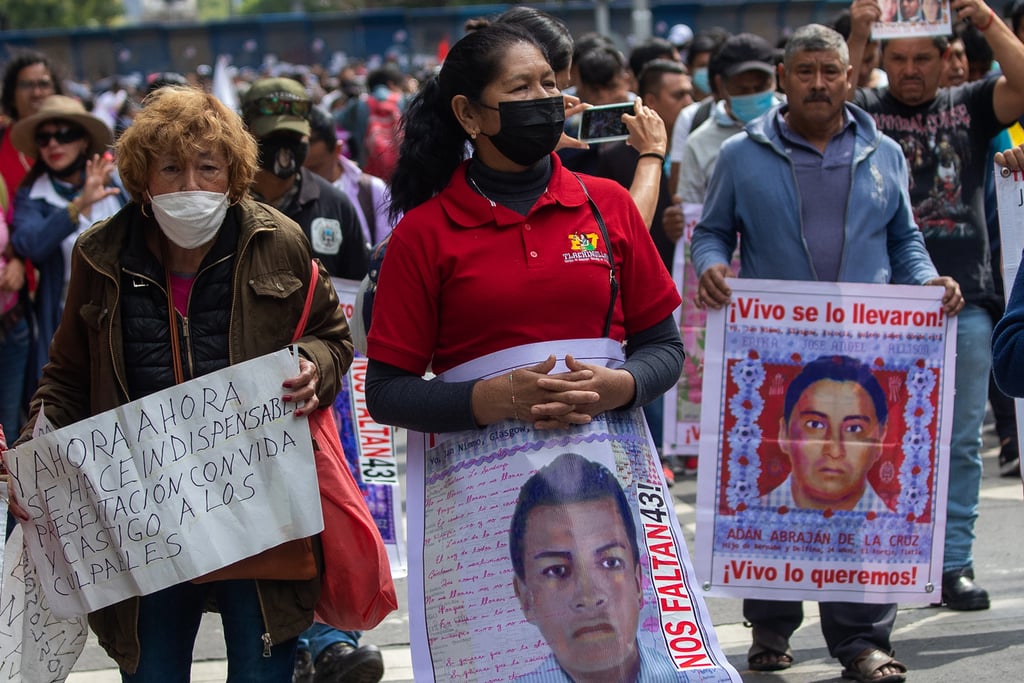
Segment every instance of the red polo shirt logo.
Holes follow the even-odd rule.
[[[607,260],[607,254],[598,251],[598,245],[599,235],[596,233],[573,233],[568,235],[570,251],[564,254],[564,263],[578,262],[582,262],[594,260]]]

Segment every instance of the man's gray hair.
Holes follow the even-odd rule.
[[[849,65],[849,50],[845,41],[840,33],[828,27],[818,24],[810,24],[798,28],[787,41],[784,54],[784,64],[789,65],[794,55],[799,52],[808,51],[812,52],[835,51],[845,67]]]

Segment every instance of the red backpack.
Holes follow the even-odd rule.
[[[391,93],[386,100],[380,100],[371,95],[367,98],[368,118],[363,147],[365,162],[362,168],[365,172],[389,181],[398,162],[400,142],[401,93]]]

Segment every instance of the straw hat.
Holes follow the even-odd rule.
[[[70,121],[84,128],[90,139],[89,154],[102,154],[113,142],[112,132],[102,120],[86,111],[78,100],[62,95],[51,95],[43,100],[37,113],[16,121],[11,130],[11,141],[17,150],[31,157],[37,156],[37,148],[34,138],[37,127],[42,123],[56,119]]]

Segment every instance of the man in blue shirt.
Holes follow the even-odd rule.
[[[869,115],[845,102],[853,74],[847,47],[839,33],[817,24],[798,29],[789,40],[778,77],[789,102],[773,109],[724,144],[708,188],[702,219],[694,231],[691,254],[700,277],[697,302],[715,308],[727,305],[731,293],[725,278],[732,275],[729,264],[740,234],[741,277],[815,281],[922,284],[944,286],[943,309],[952,316],[964,305],[958,284],[950,277],[938,277],[911,214],[907,185],[907,166],[899,146],[879,132]],[[890,639],[897,608],[896,604],[819,603],[822,628],[829,650],[844,666],[844,678],[895,683],[905,680],[907,667],[893,658]],[[794,662],[788,639],[803,620],[801,603],[745,599],[743,616],[753,625],[753,643],[747,659],[753,670],[770,671],[788,668]]]

